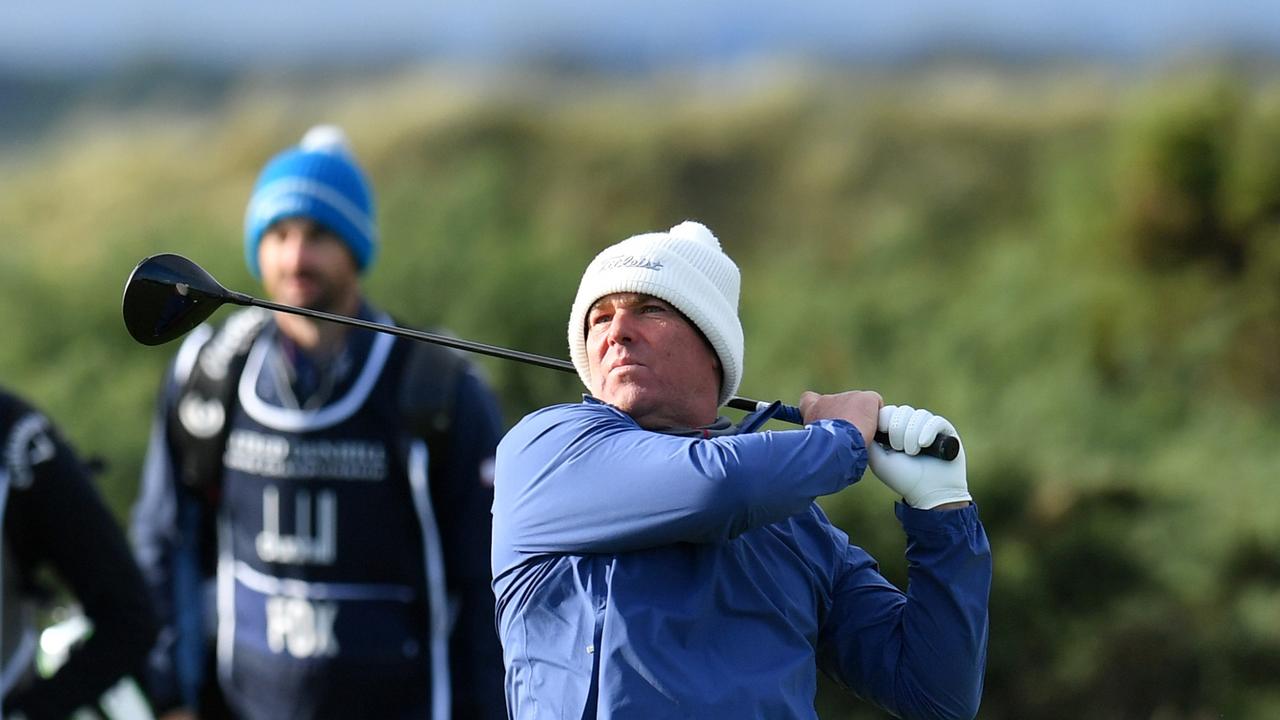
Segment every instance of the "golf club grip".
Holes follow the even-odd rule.
[[[933,443],[920,449],[920,454],[937,458],[946,461],[952,461],[958,456],[960,448],[959,440],[954,436],[941,434],[935,438]],[[798,408],[785,404],[781,404],[774,415],[775,419],[798,425],[805,425],[804,420]],[[754,403],[758,408],[761,404],[755,401],[736,402],[739,398],[735,398],[729,402],[729,406],[747,410],[755,409],[747,403]],[[875,435],[875,441],[886,447],[891,447],[888,435],[882,431],[878,431]]]

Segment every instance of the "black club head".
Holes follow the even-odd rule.
[[[197,264],[179,255],[166,253],[152,256],[141,261],[131,273],[125,284],[122,307],[125,326],[135,340],[145,345],[160,345],[182,336],[207,318],[223,304],[231,299],[231,293]]]

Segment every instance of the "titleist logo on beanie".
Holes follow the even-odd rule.
[[[737,392],[743,373],[743,334],[737,311],[741,275],[735,263],[722,251],[719,241],[709,229],[697,222],[686,221],[666,231],[636,235],[605,249],[589,264],[582,278],[569,318],[568,339],[571,359],[588,391],[593,389],[587,358],[585,320],[590,307],[600,298],[614,293],[631,292],[648,294],[668,302],[686,316],[705,336],[718,356],[723,371],[719,403],[723,404]]]
[[[605,271],[621,267],[626,267],[643,268],[653,270],[659,270],[663,267],[661,262],[650,258],[641,258],[629,255],[625,255],[611,259],[599,268],[600,271]]]

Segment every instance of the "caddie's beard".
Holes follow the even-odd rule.
[[[348,303],[353,291],[325,273],[304,270],[280,279],[281,288],[279,292],[272,293],[277,301],[283,301],[306,309],[336,314],[344,314],[354,310]],[[289,287],[297,279],[306,282],[306,291]]]
[[[310,301],[305,302],[302,306],[308,309],[337,314],[342,314],[350,310],[342,303],[346,296],[326,278],[318,278],[312,277],[313,281],[317,282],[318,291]]]

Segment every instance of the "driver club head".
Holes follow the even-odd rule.
[[[139,343],[152,346],[166,343],[183,335],[201,323],[223,304],[231,300],[231,294],[206,271],[194,262],[180,255],[164,253],[144,258],[132,271],[125,284],[122,307],[124,322],[129,334]]]

